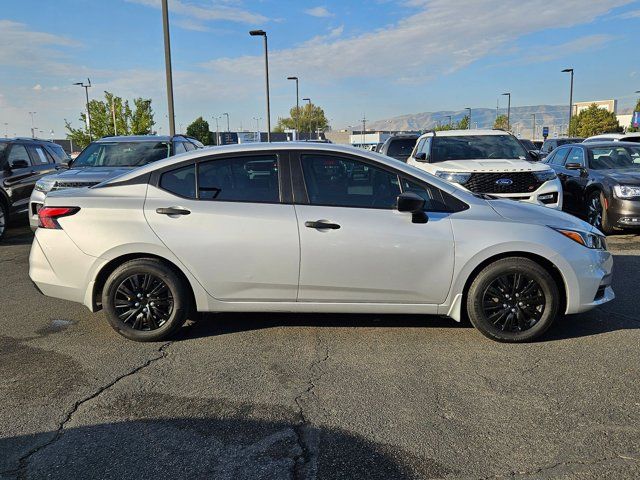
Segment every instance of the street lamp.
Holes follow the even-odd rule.
[[[167,92],[169,127],[171,136],[175,136],[175,123],[174,104],[173,93],[172,74],[171,57],[170,40],[169,23],[168,0],[162,0],[162,14],[164,39],[165,61],[165,68]]]
[[[35,130],[34,119],[34,115],[38,112],[28,112],[31,118],[31,128],[32,138],[35,138]]]
[[[212,116],[216,123],[216,145],[217,147],[220,143],[219,126],[218,119],[222,118],[220,117],[222,116]]]
[[[253,117],[253,121],[254,119],[256,121],[256,125],[257,141],[259,142],[261,141],[260,136],[259,122],[261,119],[261,117]]]
[[[230,132],[230,128],[229,113],[223,113],[223,116],[226,116],[227,120],[227,132]]]
[[[445,115],[444,117],[449,119],[449,120],[448,124],[450,128],[452,124],[452,115]]]
[[[266,98],[267,110],[267,142],[271,142],[270,132],[271,128],[270,117],[270,111],[269,88],[269,78],[268,55],[268,46],[267,35],[264,30],[253,30],[249,32],[251,36],[262,36],[264,40],[265,71]]]
[[[296,140],[298,140],[299,124],[300,117],[299,102],[299,78],[296,76],[291,76],[286,78],[288,79],[286,80],[295,80],[296,86],[296,120],[295,124],[296,132]]]
[[[467,107],[466,110],[468,110],[468,129],[471,129],[471,108]]]
[[[303,98],[303,102],[304,101],[308,102],[309,108],[309,114],[310,118],[309,123],[309,140],[311,140],[312,132],[312,112],[311,99],[309,98]]]
[[[511,93],[509,92],[501,94],[504,96],[508,96],[508,100],[507,119],[507,130],[510,131],[510,111],[511,97]]]
[[[562,73],[570,73],[570,91],[569,112],[569,126],[571,121],[573,112],[573,95],[574,73],[574,69],[572,68],[567,68],[563,70],[562,69]]]
[[[86,86],[83,82],[77,82],[72,85],[77,85],[82,87],[85,88],[86,101],[87,117],[87,125],[89,136],[89,141],[92,141],[92,136],[91,123],[89,107],[88,89],[92,86],[89,78],[87,78],[87,82]]]

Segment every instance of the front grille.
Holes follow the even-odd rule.
[[[98,184],[100,182],[83,182],[75,181],[77,182],[67,181],[57,181],[55,185],[53,186],[52,191],[74,188],[90,187]]]
[[[469,179],[463,186],[474,193],[501,193],[529,193],[538,189],[544,183],[537,179],[533,173],[529,172],[518,172],[514,173],[473,173]],[[505,180],[511,180],[510,184]],[[499,183],[503,180],[503,184]]]

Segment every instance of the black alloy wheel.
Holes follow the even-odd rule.
[[[533,279],[524,274],[515,272],[499,276],[485,289],[482,299],[482,310],[487,320],[502,331],[511,332],[522,332],[529,329],[539,321],[543,315],[546,301],[545,296],[539,284]]]
[[[119,319],[125,324],[129,325],[135,330],[151,331],[160,328],[171,317],[174,301],[170,290],[163,280],[153,275],[145,273],[130,275],[118,287],[115,294],[115,308]]]
[[[7,219],[8,215],[6,209],[6,208],[2,202],[0,202],[0,240],[1,240],[5,233],[6,229]]]
[[[595,192],[590,195],[587,206],[587,219],[588,223],[600,229],[602,225],[603,211],[603,207],[599,192]]]

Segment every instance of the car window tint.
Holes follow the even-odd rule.
[[[566,160],[565,164],[572,163],[577,163],[583,166],[584,167],[585,166],[585,162],[583,150],[580,148],[575,147],[573,148],[572,148],[569,155]]]
[[[393,157],[408,158],[412,151],[414,147],[416,142],[416,138],[405,138],[401,139],[392,139],[388,147],[387,155]]]
[[[413,156],[418,153],[422,151],[422,148],[426,140],[426,138],[422,138],[417,144],[414,149]]]
[[[544,163],[551,164],[555,163],[554,162],[554,159],[556,155],[556,152],[552,152],[554,153],[548,155],[544,160]]]
[[[192,151],[196,149],[196,146],[193,144],[189,142],[184,142],[184,146],[186,149],[186,151]]]
[[[205,162],[199,164],[198,182],[199,198],[205,200],[255,202],[279,202],[278,167],[278,160],[276,155],[258,155],[233,158],[226,158]]]
[[[162,174],[160,181],[160,188],[182,197],[191,198],[195,198],[195,164],[190,165]]]
[[[554,157],[553,162],[554,165],[564,165],[565,161],[570,149],[568,148],[561,148],[559,149],[558,149]]]
[[[8,155],[8,162],[14,162],[19,160],[27,162],[27,165],[31,165],[30,159],[26,149],[23,145],[15,144],[11,148]]]
[[[60,145],[56,144],[49,144],[48,147],[49,151],[52,155],[55,163],[60,163],[68,160],[69,158],[65,151]]]
[[[335,156],[316,154],[301,155],[305,183],[311,204],[320,205],[346,207],[383,208],[390,209],[395,208],[400,189],[397,175],[362,162]]]
[[[174,142],[175,153],[173,154],[179,154],[187,152],[183,142],[179,142],[178,141]]]
[[[49,164],[50,160],[44,150],[41,146],[29,146],[28,148],[31,154],[32,162],[33,160],[34,165],[40,165]]]
[[[590,149],[591,154],[590,167],[597,170],[614,169],[631,169],[636,170],[640,168],[640,147],[630,147],[625,146],[621,147],[594,147]]]
[[[419,185],[406,179],[401,179],[402,187],[402,191],[416,193],[425,199],[425,211],[437,212],[440,211],[449,211],[449,209],[444,202],[440,190],[430,186]]]

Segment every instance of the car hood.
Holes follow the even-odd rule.
[[[607,176],[616,182],[627,185],[640,185],[640,170],[600,170],[599,173]]]
[[[537,205],[505,199],[492,199],[486,201],[497,214],[509,220],[517,222],[542,225],[590,232],[597,230],[586,222],[576,217],[561,211],[556,210],[543,206]]]
[[[134,167],[87,167],[85,168],[71,168],[55,174],[47,176],[46,178],[58,181],[81,182],[93,182],[98,183],[131,171]]]
[[[431,166],[438,170],[462,172],[497,172],[501,173],[510,172],[520,172],[547,171],[550,167],[544,163],[532,162],[527,160],[513,159],[483,159],[481,160],[454,160],[432,163]]]

